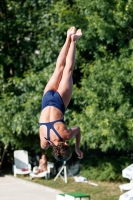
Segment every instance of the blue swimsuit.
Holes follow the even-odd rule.
[[[60,119],[55,121],[43,123],[39,123],[40,127],[42,125],[46,125],[47,129],[47,138],[46,138],[49,142],[50,140],[50,129],[52,129],[60,140],[63,141],[63,140],[59,134],[54,127],[54,124],[57,122],[63,122],[64,124],[64,120],[62,119]]]
[[[52,90],[48,90],[50,91],[47,91],[43,97],[42,102],[42,111],[45,107],[49,106],[53,106],[57,108],[64,114],[65,112],[65,106],[63,101],[59,93]],[[64,124],[64,120],[62,119],[58,119],[60,120],[56,120],[51,122],[41,123],[39,123],[40,127],[42,125],[46,125],[47,129],[47,136],[46,140],[50,141],[50,129],[52,129],[60,140],[63,141],[63,140],[59,134],[54,127],[54,124],[57,122],[63,122]]]
[[[49,106],[53,106],[57,108],[64,114],[65,112],[65,106],[63,101],[59,93],[52,90],[48,90],[50,91],[47,91],[43,97],[42,102],[42,111],[45,107]]]

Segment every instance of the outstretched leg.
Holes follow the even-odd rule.
[[[76,48],[77,41],[82,35],[81,29],[78,29],[76,33],[71,35],[71,41],[68,53],[66,59],[66,65],[63,72],[61,81],[60,82],[59,86],[57,91],[59,92],[62,98],[65,105],[65,107],[67,107],[71,98],[72,92],[73,82],[72,75],[75,62],[75,58]]]
[[[63,46],[57,59],[56,66],[56,67],[52,76],[46,86],[44,91],[44,95],[48,90],[52,90],[56,91],[57,90],[61,80],[62,76],[66,61],[66,57],[68,53],[69,48],[71,40],[71,35],[75,33],[76,31],[75,27],[71,27],[67,32],[67,37],[65,42]]]

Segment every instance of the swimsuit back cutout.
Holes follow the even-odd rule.
[[[39,123],[40,126],[45,125],[47,128],[47,140],[51,141],[50,140],[50,129],[52,129],[57,136],[62,142],[63,140],[59,134],[54,127],[54,124],[57,122],[63,122],[64,124],[64,120],[62,119],[58,119],[60,120],[56,120],[51,122],[41,123]]]

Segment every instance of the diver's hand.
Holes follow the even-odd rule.
[[[80,149],[76,147],[75,150],[77,154],[79,159],[82,159],[83,157],[83,153]]]

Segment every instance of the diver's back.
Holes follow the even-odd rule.
[[[59,119],[63,119],[63,117],[64,117],[62,112],[57,108],[52,106],[48,106],[44,108],[41,113],[39,122],[43,123],[44,122],[51,122]]]

